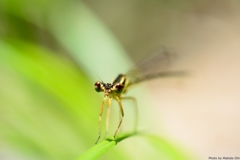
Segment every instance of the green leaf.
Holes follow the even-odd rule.
[[[101,142],[91,148],[85,152],[77,159],[75,160],[93,160],[98,158],[106,152],[109,151],[112,147],[116,146],[116,141],[112,138],[110,139],[108,139]],[[138,133],[131,133],[127,134],[123,134],[118,136],[117,143],[125,139],[133,136],[137,134]]]
[[[98,75],[99,76],[108,80],[112,80],[114,76],[119,73],[127,71],[131,65],[131,64],[123,47],[122,46],[112,33],[91,9],[86,5],[82,2],[75,2],[77,1],[67,4],[62,3],[57,5],[50,10],[50,16],[48,16],[49,29],[53,34],[61,45],[65,47],[78,63],[79,62],[90,78],[96,79]],[[63,14],[59,14],[60,11]]]
[[[19,41],[10,41],[6,42],[0,41],[0,74],[1,72],[0,87],[1,112],[0,121],[0,138],[11,143],[21,149],[35,154],[44,155],[50,159],[60,159],[58,158],[67,159],[74,158],[81,149],[92,144],[90,139],[95,139],[95,135],[89,133],[96,133],[92,130],[97,126],[97,110],[90,109],[99,105],[92,94],[94,94],[93,88],[81,71],[77,69],[74,65],[67,60],[55,54],[50,51],[33,44]],[[92,101],[88,101],[91,96]]]
[[[193,159],[192,157],[186,154],[187,153],[175,145],[171,144],[170,142],[165,139],[158,136],[145,133],[131,133],[127,134],[123,134],[118,137],[117,142],[120,142],[125,139],[135,136],[139,136],[139,138],[144,138],[148,140],[149,144],[153,146],[153,147],[158,153],[159,157],[163,157],[163,159],[168,160],[189,160]],[[77,159],[75,160],[93,160],[97,159],[107,152],[112,148],[116,146],[116,143],[113,138],[112,139],[108,139],[99,143],[86,151]]]

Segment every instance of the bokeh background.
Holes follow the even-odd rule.
[[[94,82],[100,79],[108,83],[119,73],[126,72],[133,64],[157,46],[162,45],[168,46],[170,50],[177,54],[177,58],[171,65],[171,70],[183,70],[189,72],[188,76],[157,79],[143,83],[129,91],[127,95],[133,95],[138,99],[139,113],[139,130],[157,135],[184,150],[186,154],[194,155],[195,159],[207,159],[211,156],[240,156],[240,130],[239,126],[240,116],[240,104],[239,100],[240,88],[240,2],[236,0],[214,0],[208,1],[186,0],[182,1],[170,0],[131,1],[89,0],[78,1],[74,0],[34,0],[0,0],[0,159],[16,160],[25,159],[33,160],[75,159],[89,148],[93,146],[97,137],[97,124],[102,95],[95,92],[93,86]],[[161,151],[157,151],[140,137],[137,136],[122,142],[105,154],[101,159],[156,159],[161,157]],[[122,132],[131,130],[134,116],[134,110],[131,102],[124,102],[125,117]],[[112,117],[118,117],[118,109],[114,102]],[[113,122],[111,129],[115,126]]]

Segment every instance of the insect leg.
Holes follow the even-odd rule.
[[[100,111],[99,119],[98,124],[98,133],[99,133],[97,141],[94,143],[97,144],[101,136],[101,126],[102,114],[104,109],[104,105],[107,98],[108,97],[104,97],[103,102],[102,100],[102,105]]]
[[[136,132],[138,123],[138,107],[136,98],[132,97],[121,97],[121,99],[126,100],[132,100],[134,102],[135,108],[135,114],[136,112],[135,118],[134,131],[135,132]]]
[[[114,135],[114,139],[117,145],[117,143],[116,136],[119,129],[121,125],[124,115],[124,113],[121,101],[120,100],[118,97],[115,97],[115,98],[117,101],[119,105],[121,115],[120,120],[118,126],[118,127],[115,132]]]
[[[109,130],[109,123],[111,108],[111,98],[109,98],[108,101],[108,107],[107,111],[106,124],[106,132],[105,134],[106,136]]]

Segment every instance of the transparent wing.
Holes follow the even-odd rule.
[[[166,72],[167,68],[170,64],[171,60],[173,59],[174,55],[167,50],[166,47],[162,47],[156,50],[151,54],[140,61],[128,72],[127,71],[126,75],[130,82],[129,85],[130,85],[141,82],[142,81],[158,77],[164,76],[168,76],[173,74],[173,72]]]

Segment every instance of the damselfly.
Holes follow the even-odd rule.
[[[116,136],[121,125],[123,120],[124,114],[123,106],[122,105],[121,100],[124,99],[130,99],[135,101],[136,107],[137,107],[136,101],[134,97],[124,97],[123,94],[127,91],[129,87],[140,82],[158,77],[177,75],[181,74],[181,72],[170,72],[165,70],[168,65],[169,65],[172,55],[166,50],[162,48],[161,50],[154,53],[149,56],[150,57],[145,58],[141,61],[128,72],[125,74],[120,74],[114,79],[112,83],[105,83],[102,81],[97,81],[95,84],[95,90],[98,92],[102,92],[104,93],[104,97],[103,99],[99,117],[98,130],[99,135],[95,144],[97,144],[101,136],[101,126],[102,116],[104,108],[104,106],[107,100],[108,100],[108,108],[106,122],[106,133],[108,130],[109,116],[110,114],[111,100],[114,99],[116,100],[119,106],[121,115],[117,128],[114,134],[114,139],[117,144]]]

